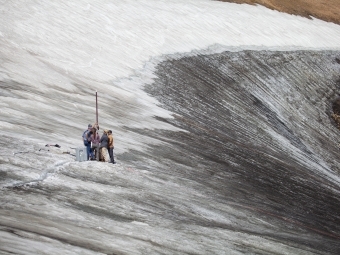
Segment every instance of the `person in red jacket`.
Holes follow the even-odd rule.
[[[98,161],[99,161],[99,149],[100,141],[100,137],[98,129],[95,128],[95,126],[92,127],[92,131],[91,142],[92,146],[91,148],[94,154],[94,158]]]

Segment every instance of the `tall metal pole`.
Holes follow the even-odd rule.
[[[96,93],[96,122],[99,126],[98,119],[98,103],[97,94],[97,90]]]

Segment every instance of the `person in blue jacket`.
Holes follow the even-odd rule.
[[[90,123],[88,126],[88,129],[84,131],[82,138],[83,138],[84,146],[86,146],[87,150],[87,160],[94,159],[94,156],[91,147],[91,137],[92,133],[93,133],[91,129],[92,129],[92,125]]]

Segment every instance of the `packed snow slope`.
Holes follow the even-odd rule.
[[[331,118],[333,101],[338,98],[340,86],[340,26],[333,23],[284,14],[261,7],[203,0],[187,1],[125,1],[2,1],[0,7],[2,21],[0,25],[0,144],[3,149],[0,155],[0,253],[7,254],[340,254],[340,206],[339,131]],[[116,165],[100,162],[76,162],[72,148],[82,146],[81,135],[88,124],[95,121],[95,91],[99,92],[99,122],[101,129],[112,129],[114,134]],[[45,147],[46,144],[60,144],[61,148]]]

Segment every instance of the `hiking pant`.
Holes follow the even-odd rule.
[[[88,161],[90,157],[93,158],[93,155],[91,147],[91,143],[89,143],[86,145],[87,151],[87,159]]]
[[[111,160],[110,163],[114,163],[113,149],[113,147],[110,147],[109,150],[109,155]]]
[[[98,162],[99,160],[99,153],[100,155],[99,150],[99,144],[97,143],[92,143],[92,151],[94,155],[94,157],[95,157]]]

